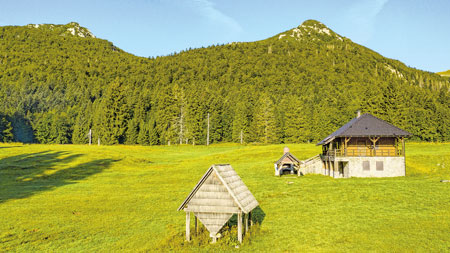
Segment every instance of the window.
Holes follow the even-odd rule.
[[[384,165],[383,161],[377,161],[376,164],[376,170],[379,171],[383,171],[384,169]]]
[[[363,161],[363,165],[362,163],[363,167],[363,170],[366,171],[370,171],[370,162],[368,161]]]

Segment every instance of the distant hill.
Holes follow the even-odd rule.
[[[414,134],[417,140],[450,141],[449,79],[436,74],[407,67],[401,62],[387,58],[336,33],[318,21],[308,20],[299,26],[264,40],[253,42],[239,42],[189,50],[163,57],[151,58],[137,57],[116,47],[110,42],[97,38],[85,28],[76,23],[64,25],[37,25],[0,27],[0,139],[44,143],[87,143],[89,128],[93,130],[93,138],[106,144],[121,143],[136,144],[205,143],[206,137],[207,115],[210,114],[210,142],[239,142],[242,135],[245,142],[275,143],[318,141],[352,118],[358,109],[371,113]]]
[[[450,70],[446,70],[448,71],[438,72],[436,73],[440,75],[442,76],[446,76],[446,77],[450,76]]]

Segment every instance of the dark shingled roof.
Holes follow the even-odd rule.
[[[333,133],[318,143],[316,145],[323,145],[329,143],[337,137],[370,137],[368,136],[377,137],[403,137],[413,135],[408,132],[397,127],[370,114],[366,113],[353,119]]]

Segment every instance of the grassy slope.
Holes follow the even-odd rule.
[[[448,71],[438,72],[436,73],[442,76],[450,76],[450,70],[446,70]]]
[[[226,235],[215,245],[203,244],[198,240],[188,245],[182,245],[185,217],[184,213],[175,211],[209,166],[214,163],[231,163],[258,200],[266,216],[257,234],[245,240],[240,249],[247,251],[263,250],[292,251],[304,250],[335,251],[412,251],[450,251],[448,238],[450,234],[450,184],[440,183],[439,179],[450,179],[450,144],[411,143],[407,145],[407,177],[401,178],[334,179],[318,175],[310,175],[300,178],[288,176],[279,178],[273,176],[273,163],[281,154],[283,145],[259,146],[241,146],[235,145],[150,147],[122,146],[30,145],[0,145],[0,244],[0,251],[16,250],[21,251],[49,250],[54,251],[145,251],[155,249],[195,250],[206,249],[234,250],[235,239]],[[320,152],[317,146],[306,144],[289,145],[292,151],[301,160]]]

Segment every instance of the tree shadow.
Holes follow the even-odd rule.
[[[251,213],[251,220],[254,224],[258,224],[261,225],[266,215],[264,211],[262,210],[260,206],[258,206],[252,210]],[[228,226],[237,226],[237,214],[233,214],[233,216],[229,219],[228,224]]]
[[[110,167],[112,163],[118,161],[110,159],[99,159],[62,169],[57,167],[64,166],[78,158],[84,155],[78,154],[73,154],[63,151],[43,151],[38,153],[24,154],[5,158],[0,160],[0,193],[0,204],[9,200],[26,198],[43,191],[48,191],[67,184],[72,184],[98,173]]]
[[[19,148],[23,146],[2,146],[4,147],[0,147],[0,149],[13,148]]]

